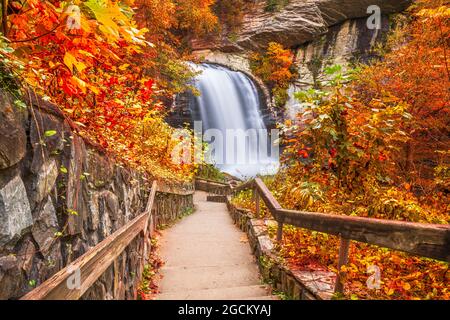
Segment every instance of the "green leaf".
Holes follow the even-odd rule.
[[[78,212],[74,210],[71,209],[67,209],[67,212],[68,214],[78,216]]]
[[[324,69],[325,74],[329,75],[333,75],[337,73],[342,71],[342,66],[340,65],[335,65],[328,67]]]
[[[58,132],[55,130],[47,130],[47,132],[46,130],[44,134],[45,136],[46,137],[50,137],[56,134]]]
[[[68,171],[66,167],[62,166],[60,168],[60,172],[66,174],[68,173]]]
[[[23,101],[19,100],[15,100],[14,103],[17,107],[25,109],[27,108],[27,106]]]

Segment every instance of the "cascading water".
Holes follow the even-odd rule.
[[[278,148],[274,144],[275,137],[271,136],[264,122],[261,110],[261,104],[257,88],[253,82],[244,73],[232,71],[217,65],[202,64],[191,66],[196,70],[201,72],[196,79],[196,86],[201,95],[195,98],[195,103],[191,104],[192,114],[197,115],[197,119],[202,121],[203,140],[216,148],[210,158],[221,170],[235,176],[242,178],[268,174],[273,174],[278,170],[279,162]],[[217,143],[223,140],[223,145]]]

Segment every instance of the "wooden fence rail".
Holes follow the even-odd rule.
[[[426,224],[358,217],[344,216],[312,212],[295,211],[283,209],[260,178],[257,178],[244,184],[232,189],[233,193],[248,189],[252,189],[254,193],[254,198],[257,202],[261,198],[278,224],[277,240],[282,241],[283,224],[287,224],[306,229],[325,233],[340,236],[341,241],[338,271],[348,260],[348,248],[351,240],[388,248],[409,253],[414,255],[450,262],[450,225]],[[339,273],[336,285],[336,291],[342,292],[342,286]],[[259,216],[259,204],[257,204],[257,216]]]
[[[154,181],[151,188],[151,192],[144,212],[140,215],[116,231],[104,240],[67,266],[55,274],[39,286],[21,298],[21,300],[72,300],[79,299],[95,282],[120,255],[131,242],[141,233],[148,238],[148,233],[152,210],[155,199],[156,192],[172,193],[176,194],[185,195],[192,194],[194,190],[185,192],[176,192],[172,189],[162,184],[160,185]],[[74,286],[78,281],[78,285]]]

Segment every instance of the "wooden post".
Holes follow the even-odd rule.
[[[8,35],[8,12],[7,14],[8,8],[8,0],[2,0],[2,10],[1,14],[2,22],[2,30],[3,36],[7,37]]]
[[[258,192],[256,188],[254,190],[254,196],[256,204],[256,217],[259,218],[261,217],[260,210],[260,197]]]
[[[347,265],[348,263],[349,248],[350,244],[350,240],[345,238],[341,237],[340,244],[339,256],[338,267],[338,272],[336,280],[335,288],[335,292],[338,293],[343,293],[344,285],[343,280],[345,276],[346,272],[341,272],[341,267]]]
[[[113,288],[114,300],[119,300],[119,296],[118,298],[119,292],[119,267],[118,258],[116,258],[113,263],[114,277],[114,283]]]
[[[283,222],[278,221],[280,222],[278,222],[277,237],[277,242],[281,243],[280,242],[282,241],[283,231]]]

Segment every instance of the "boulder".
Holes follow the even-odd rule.
[[[83,201],[83,189],[87,183],[82,179],[83,169],[83,164],[86,157],[85,145],[83,139],[78,136],[73,136],[73,138],[70,147],[70,153],[67,167],[68,173],[67,172],[66,199],[66,206],[68,210],[68,219],[67,232],[71,235],[81,234],[83,230],[83,223],[87,214],[87,209],[85,204]]]
[[[39,246],[41,252],[45,255],[48,251],[51,245],[55,240],[55,233],[59,231],[59,227],[55,209],[50,197],[49,196],[46,202],[43,207],[39,210],[36,218],[32,228],[32,235],[36,242]]]
[[[56,240],[50,247],[47,251],[43,256],[43,260],[39,261],[37,269],[39,270],[37,277],[39,280],[39,284],[45,281],[57,272],[62,269],[64,265],[63,262],[61,247],[61,243],[60,240]]]
[[[71,133],[67,129],[67,125],[64,124],[63,119],[56,116],[41,112],[36,109],[35,111],[35,121],[30,121],[30,140],[33,151],[33,157],[30,170],[36,174],[40,171],[44,164],[51,156],[59,153],[63,150],[65,142],[68,142]]]
[[[32,239],[28,234],[21,242],[20,246],[19,247],[17,257],[17,261],[18,265],[23,272],[25,273],[28,278],[30,278],[33,264],[33,261],[37,251]]]
[[[33,194],[32,198],[36,203],[40,203],[50,192],[54,188],[57,177],[58,177],[59,171],[56,161],[52,159],[43,163],[36,176],[35,180],[33,184]]]
[[[29,203],[25,187],[22,180],[18,175],[11,180],[2,188],[0,190],[0,246],[10,243],[13,243],[19,239],[26,229],[33,225],[33,220]]]
[[[21,287],[24,281],[24,278],[22,273],[19,269],[17,257],[10,255],[5,256],[0,256],[0,300],[8,299],[20,296]]]
[[[87,161],[87,170],[86,170],[89,175],[87,179],[90,183],[90,184],[96,188],[100,188],[104,187],[111,182],[114,176],[114,166],[113,162],[109,160],[106,156],[100,155],[97,151],[90,149],[87,153],[88,160]]]
[[[87,221],[86,227],[88,228],[88,231],[95,231],[98,229],[99,225],[100,218],[99,207],[99,195],[101,195],[97,192],[92,192],[90,197],[89,197],[87,206],[88,210]]]

